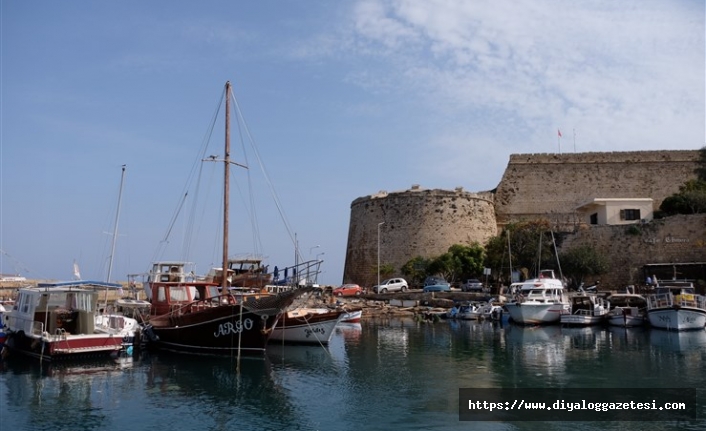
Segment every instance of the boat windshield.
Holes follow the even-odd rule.
[[[694,294],[695,292],[694,287],[658,287],[655,291],[656,294],[664,294],[671,293],[676,295],[679,294]]]
[[[545,295],[545,293],[548,293],[546,289],[531,289],[527,295],[528,296],[540,296],[540,297]]]

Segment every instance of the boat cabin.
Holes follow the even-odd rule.
[[[694,294],[695,291],[693,284],[694,283],[682,281],[670,281],[668,282],[660,282],[656,285],[655,290],[655,294],[661,294],[672,293],[673,295],[686,294]]]
[[[17,300],[11,311],[6,314],[7,327],[14,332],[23,331],[27,334],[40,335],[46,332],[50,334],[66,333],[71,334],[91,334],[95,332],[95,312],[98,301],[98,291],[66,287],[53,287],[51,288],[24,288],[19,290]]]
[[[187,273],[185,270],[186,262],[155,262],[148,276],[148,283],[157,282],[173,282],[182,283],[187,281]]]
[[[268,273],[268,266],[263,264],[263,259],[259,258],[239,258],[228,260],[228,282],[229,286],[248,288],[262,288],[272,282],[272,274]],[[217,284],[221,284],[223,271],[222,268],[212,268],[207,278]]]
[[[204,282],[176,283],[170,282],[164,283],[159,282],[151,284],[151,314],[158,315],[169,313],[175,309],[197,301],[218,298],[220,294],[219,286],[211,282]]]

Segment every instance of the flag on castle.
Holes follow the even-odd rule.
[[[562,135],[560,129],[557,130],[558,134],[558,137],[562,137]]]

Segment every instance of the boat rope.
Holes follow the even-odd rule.
[[[296,242],[294,234],[285,215],[281,202],[260,155],[254,139],[250,131],[237,99],[234,94],[231,94],[234,103],[236,115],[238,119],[238,125],[242,124],[243,130],[249,141],[251,147],[259,165],[274,201],[276,207],[291,241],[294,246]]]
[[[315,336],[318,343],[329,356],[329,357],[333,358],[330,351],[324,345],[316,334],[316,333],[311,326],[308,318],[306,316],[304,319],[308,327],[312,330],[312,334]],[[310,314],[312,317],[314,316]]]
[[[240,303],[239,324],[241,329],[238,333],[238,344],[237,353],[236,372],[239,376],[240,372],[241,348],[242,333],[243,323],[243,318],[244,298],[240,297]]]

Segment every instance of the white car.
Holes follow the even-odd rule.
[[[383,293],[399,291],[405,292],[408,288],[408,283],[402,278],[392,278],[382,282],[378,285],[374,286],[373,289],[374,293]]]

